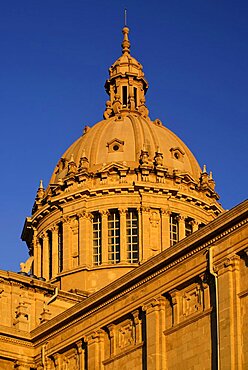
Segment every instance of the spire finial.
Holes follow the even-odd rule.
[[[123,54],[126,53],[130,54],[130,42],[128,38],[129,28],[127,26],[127,9],[125,9],[124,12],[124,29],[123,27],[122,32],[124,36],[122,44],[122,52]]]
[[[127,9],[124,9],[124,27],[127,27]]]
[[[43,184],[43,180],[40,180],[39,187],[39,189],[44,189]]]

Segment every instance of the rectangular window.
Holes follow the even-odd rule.
[[[62,223],[59,223],[58,228],[58,271],[59,273],[63,271],[63,227]]]
[[[122,89],[122,102],[124,107],[127,107],[128,101],[128,99],[127,86],[123,86]]]
[[[102,248],[101,244],[102,236],[102,231],[101,216],[99,212],[93,214],[93,265],[97,266],[101,264],[102,262]]]
[[[172,213],[170,217],[170,245],[172,246],[178,242],[179,238],[179,230],[178,219],[178,215],[174,213]]]
[[[134,87],[134,94],[135,108],[137,108],[137,89],[138,88]]]
[[[127,261],[130,263],[137,263],[139,259],[139,252],[138,231],[138,214],[136,210],[128,210],[127,214],[126,223],[127,244]]]
[[[108,259],[110,263],[115,264],[119,262],[120,262],[120,221],[119,212],[116,210],[112,210],[109,215],[108,218]]]

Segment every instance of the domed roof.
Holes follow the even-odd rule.
[[[95,173],[105,165],[111,163],[116,162],[123,163],[131,169],[139,168],[141,152],[148,151],[148,161],[152,163],[157,153],[161,153],[163,160],[163,165],[171,174],[175,169],[181,173],[187,173],[197,182],[199,181],[201,170],[194,156],[185,144],[172,132],[161,124],[160,120],[151,121],[149,118],[145,118],[140,115],[131,113],[126,115],[114,116],[105,120],[101,121],[91,128],[86,127],[84,134],[68,148],[57,165],[51,179],[52,185],[65,177],[67,173],[67,163],[73,160],[78,168],[82,158],[88,158],[88,172]]]
[[[110,99],[106,103],[106,109],[104,113],[104,119],[91,128],[86,127],[83,134],[64,154],[58,163],[51,178],[50,184],[62,183],[64,178],[71,172],[76,173],[86,166],[88,173],[95,174],[110,163],[118,163],[127,167],[132,171],[143,165],[147,166],[158,165],[169,175],[182,174],[188,174],[195,183],[199,182],[201,171],[196,159],[184,143],[172,132],[163,126],[162,122],[157,119],[153,121],[148,117],[149,112],[145,104],[145,95],[148,88],[148,84],[144,76],[142,65],[130,55],[130,42],[128,38],[129,29],[125,26],[122,31],[124,36],[122,44],[122,54],[109,69],[109,78],[106,82],[105,87]]]
[[[213,219],[222,211],[211,172],[208,175],[205,165],[202,172],[193,155],[186,145],[158,119],[151,120],[145,102],[145,95],[148,88],[141,64],[130,55],[130,43],[128,39],[128,27],[123,28],[122,56],[109,68],[109,78],[104,86],[109,96],[103,115],[104,119],[91,127],[86,126],[82,136],[69,147],[60,159],[52,175],[50,183],[45,190],[41,181],[36,196],[31,217],[26,219],[22,237],[27,243],[30,250],[30,255],[34,255],[34,274],[58,282],[66,289],[77,288],[94,291],[112,281],[154,255],[160,252]]]

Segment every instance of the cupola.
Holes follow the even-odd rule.
[[[83,133],[63,154],[56,165],[47,188],[40,182],[31,217],[27,217],[21,238],[26,241],[33,263],[32,274],[38,277],[54,283],[64,290],[79,289],[90,292],[98,290],[160,252],[174,246],[177,242],[216,218],[223,210],[218,201],[219,197],[215,190],[215,183],[211,172],[207,173],[206,165],[202,171],[194,156],[185,143],[164,125],[160,119],[150,119],[145,102],[145,96],[148,86],[141,64],[130,53],[129,28],[123,27],[122,56],[109,68],[109,78],[104,85],[109,96],[104,114],[104,119],[92,126],[85,126]]]

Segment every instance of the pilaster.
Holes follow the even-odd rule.
[[[74,268],[78,266],[79,264],[79,236],[78,223],[78,219],[75,217],[71,219],[70,227],[71,229],[71,236],[72,240],[71,247],[72,247],[71,264],[72,268]]]
[[[241,332],[240,334],[241,326],[240,301],[238,295],[240,288],[240,259],[236,254],[230,258],[226,258],[224,261],[217,265],[218,283],[218,300],[220,348],[220,369],[240,369],[242,365],[241,358]]]
[[[150,207],[146,207],[142,206],[141,210],[142,228],[142,234],[143,238],[142,249],[143,251],[142,260],[146,260],[149,258],[149,254],[150,238],[150,219],[149,221],[150,215]]]
[[[63,260],[64,258],[63,265],[63,270],[66,271],[70,269],[71,265],[71,238],[70,231],[71,233],[70,226],[70,218],[68,217],[64,217],[62,221],[63,223]]]
[[[43,240],[43,259],[42,263],[43,267],[43,277],[47,280],[49,280],[49,243],[47,233],[45,233],[42,238]]]
[[[166,346],[165,337],[163,333],[165,326],[165,311],[166,301],[164,297],[161,296],[144,305],[143,309],[146,313],[146,338],[147,360],[147,369],[160,370],[166,369]]]
[[[37,231],[34,227],[33,230],[33,243],[32,241],[33,247],[33,254],[34,258],[33,267],[33,274],[37,276],[38,276],[39,264],[39,248],[37,238]]]
[[[79,245],[79,265],[83,266],[87,266],[92,265],[92,215],[86,211],[83,211],[77,215],[78,217],[78,221],[79,235],[78,239]]]
[[[57,276],[58,272],[58,227],[59,226],[55,225],[51,228],[52,236],[52,257],[53,261],[52,268],[52,277],[53,277]]]
[[[88,370],[104,370],[103,359],[104,361],[104,332],[101,330],[99,330],[95,332],[90,334],[87,339],[88,345]]]
[[[185,217],[181,215],[180,214],[177,218],[178,222],[179,232],[179,241],[185,238]]]
[[[169,211],[165,209],[161,209],[161,238],[162,250],[164,250],[170,247],[170,211]]]

